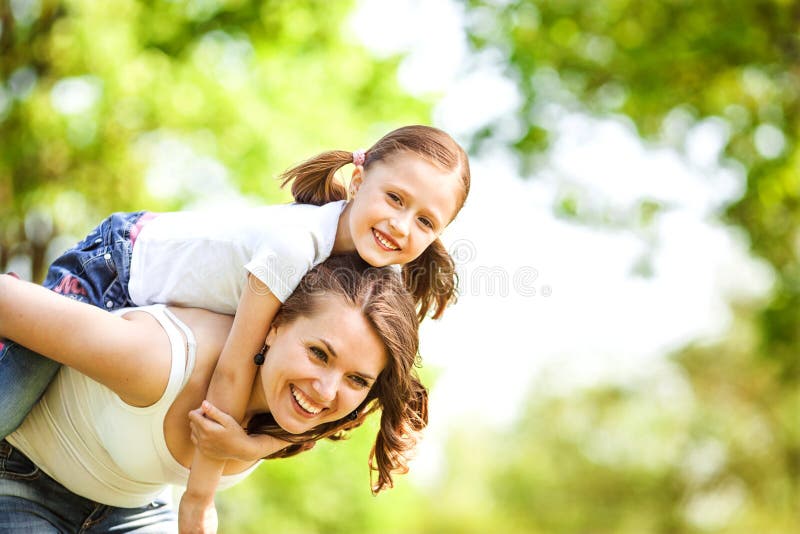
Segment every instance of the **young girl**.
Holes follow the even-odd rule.
[[[237,420],[241,420],[256,367],[242,362],[263,362],[263,346],[272,318],[305,273],[332,254],[355,252],[374,267],[402,264],[403,280],[414,297],[419,320],[429,314],[438,319],[455,294],[455,268],[438,236],[462,207],[470,188],[469,160],[461,147],[446,132],[426,126],[408,126],[392,131],[365,152],[327,151],[283,173],[283,185],[291,183],[296,204],[255,208],[228,213],[183,212],[156,214],[145,212],[112,215],[88,237],[53,263],[44,285],[60,293],[112,310],[126,306],[164,303],[202,308],[236,316],[208,389],[208,401]],[[14,429],[55,373],[57,365],[43,358],[26,358],[23,362],[0,358],[0,406],[4,435]],[[204,516],[213,513],[213,496],[223,463],[197,453],[180,509],[182,528],[202,524]],[[348,192],[335,176],[338,170],[351,162],[355,165]]]

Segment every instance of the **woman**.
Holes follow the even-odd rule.
[[[113,314],[64,298],[38,286],[0,275],[0,335],[67,365],[19,429],[0,445],[0,532],[35,531],[111,531],[162,532],[176,529],[173,511],[157,497],[168,484],[185,485],[194,451],[187,413],[203,401],[213,369],[233,319],[203,310],[151,306]],[[406,456],[427,421],[427,393],[413,371],[418,344],[414,305],[394,270],[368,268],[359,258],[332,258],[309,273],[278,313],[267,336],[263,362],[252,386],[245,423],[250,434],[261,434],[259,456],[272,458],[294,455],[322,437],[338,438],[342,431],[359,426],[370,412],[382,409],[381,425],[369,463],[377,472],[376,492],[392,485],[392,473],[407,471]],[[226,464],[222,486],[234,483],[249,473],[255,461],[229,460]]]

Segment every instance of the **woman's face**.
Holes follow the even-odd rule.
[[[266,341],[270,347],[260,371],[260,386],[267,412],[271,412],[277,423],[288,432],[298,434],[324,423],[343,418],[359,406],[387,363],[386,347],[361,312],[338,297],[322,297],[318,303],[318,310],[309,317],[300,317],[291,323],[272,328]]]

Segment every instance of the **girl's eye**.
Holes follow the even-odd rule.
[[[368,382],[363,378],[357,375],[353,375],[352,377],[351,375],[351,380],[358,386],[364,388],[368,387]]]
[[[426,227],[432,230],[434,228],[433,224],[430,220],[425,217],[420,217],[419,219],[420,223],[424,225]]]
[[[328,357],[327,353],[318,347],[311,346],[309,350],[310,350],[313,355],[319,360],[323,362],[327,362],[328,361]]]
[[[388,192],[387,195],[391,200],[393,202],[400,204],[401,202],[401,198],[397,194],[390,192]]]

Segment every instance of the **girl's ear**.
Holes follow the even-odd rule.
[[[363,182],[363,174],[364,176],[363,166],[360,165],[355,167],[352,174],[348,191],[350,197],[352,198],[356,194],[360,187]]]

